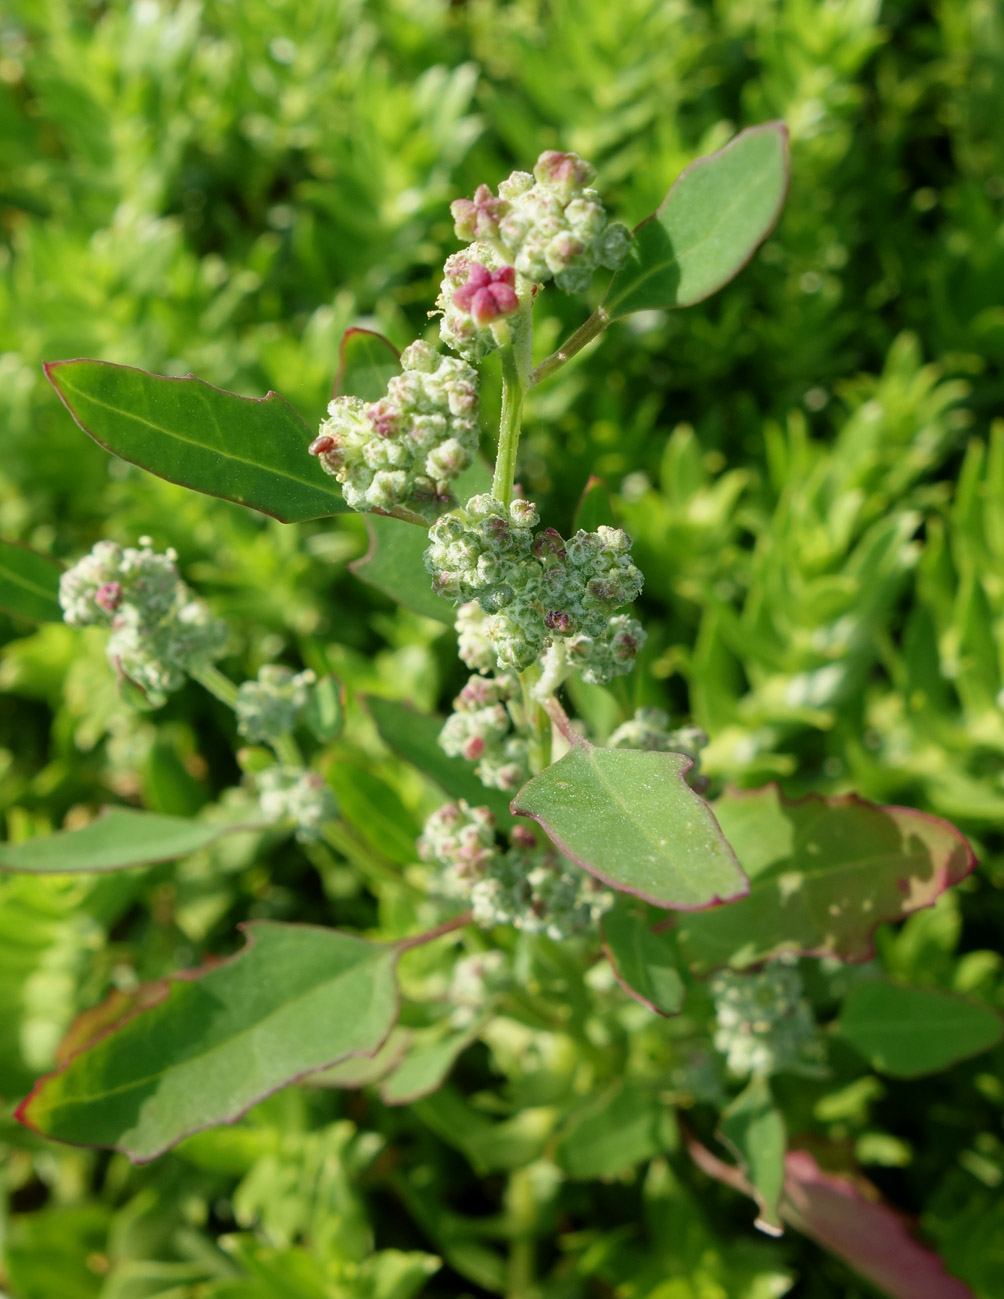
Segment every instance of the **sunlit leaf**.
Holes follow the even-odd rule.
[[[719,1134],[740,1162],[747,1175],[760,1211],[756,1225],[769,1234],[780,1235],[783,1231],[780,1214],[780,1206],[785,1178],[786,1133],[783,1117],[773,1102],[768,1081],[762,1076],[755,1076],[740,1095],[734,1099],[722,1115]]]

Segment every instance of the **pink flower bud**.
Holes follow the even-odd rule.
[[[332,436],[327,434],[322,434],[313,440],[308,447],[309,454],[317,456],[327,454],[335,448],[336,442]]]
[[[100,585],[95,593],[95,603],[102,609],[110,613],[114,612],[122,601],[122,585],[116,581],[109,581]]]
[[[544,621],[549,630],[557,631],[563,633],[568,631],[572,621],[570,615],[566,612],[555,610],[551,610],[546,613]]]
[[[509,835],[512,846],[523,850],[532,850],[536,845],[536,839],[534,834],[528,827],[517,825],[512,828]]]
[[[500,219],[508,209],[509,205],[506,200],[495,196],[487,185],[479,185],[472,200],[458,199],[451,204],[451,213],[454,217],[456,237],[471,242],[478,240],[490,240],[497,237]]]
[[[482,757],[485,749],[485,742],[483,738],[479,736],[472,736],[465,743],[462,749],[462,754],[465,759],[470,762],[476,761]]]
[[[558,151],[545,151],[539,157],[533,172],[537,181],[558,193],[567,200],[579,189],[590,184],[595,177],[595,170],[590,164],[574,153],[565,153]]]
[[[566,560],[566,550],[564,542],[560,534],[552,527],[547,527],[534,538],[533,553],[536,558],[544,558],[552,556],[560,560]]]
[[[483,328],[497,318],[512,315],[518,308],[518,298],[514,289],[515,271],[512,266],[505,266],[493,272],[479,263],[472,263],[466,283],[455,290],[452,297],[452,305],[459,311],[470,314],[478,327]]]

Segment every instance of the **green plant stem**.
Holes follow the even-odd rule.
[[[506,1215],[510,1236],[510,1241],[506,1295],[508,1299],[531,1299],[535,1291],[535,1230],[538,1224],[538,1209],[532,1179],[527,1169],[518,1169],[510,1175],[506,1198]]]
[[[515,476],[517,451],[520,437],[524,390],[513,347],[511,343],[501,349],[503,379],[499,439],[492,489],[492,496],[508,507],[511,501]]]
[[[533,690],[540,678],[540,668],[537,663],[519,673],[523,704],[530,747],[530,768],[533,775],[543,770],[551,763],[551,723],[545,705],[534,697]]]
[[[343,821],[326,822],[323,831],[323,839],[367,879],[393,884],[414,897],[426,897],[425,891],[408,882],[399,868],[376,854],[356,837]]]
[[[287,766],[294,767],[304,767],[305,763],[302,754],[296,741],[289,732],[273,737],[269,742],[280,762]]]
[[[236,709],[238,694],[238,686],[211,664],[206,664],[189,672],[191,677],[216,698],[232,710]]]
[[[560,348],[542,361],[530,374],[528,387],[534,387],[555,372],[605,329],[612,318],[601,304]]]

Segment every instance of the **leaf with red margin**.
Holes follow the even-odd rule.
[[[627,749],[598,749],[577,737],[570,751],[523,786],[511,803],[513,813],[534,818],[562,853],[608,886],[667,909],[698,910],[743,897],[750,886],[708,804],[690,788],[684,777],[693,764],[687,755]]]
[[[271,391],[262,398],[247,398],[215,387],[194,376],[173,378],[96,360],[80,359],[46,363],[44,372],[79,427],[109,452],[169,481],[240,504],[288,523],[348,512],[340,487],[306,452],[312,437],[311,429],[280,395]]]
[[[677,968],[677,962],[672,936],[654,934],[647,916],[637,909],[639,905],[620,900],[602,919],[603,946],[617,982],[629,996],[659,1015],[670,1016],[680,1012],[686,996],[686,989]]]
[[[946,821],[911,809],[877,806],[852,795],[785,800],[775,784],[752,792],[729,790],[713,803],[717,820],[750,881],[749,896],[728,908],[682,919],[677,928],[681,953],[698,976],[724,965],[742,969],[786,953],[835,957],[850,962],[866,961],[873,953],[872,933],[880,923],[898,920],[933,903],[942,892],[968,875],[977,863],[965,837]]]
[[[148,1162],[193,1132],[236,1120],[262,1099],[299,1078],[351,1056],[374,1054],[389,1034],[399,1013],[395,968],[402,945],[377,945],[355,936],[313,926],[255,922],[243,927],[248,942],[238,954],[214,966],[173,976],[163,999],[126,1017],[84,1047],[57,1070],[41,1079],[16,1112],[17,1119],[42,1135],[72,1144],[118,1149],[136,1163]]]
[[[792,1149],[785,1158],[786,1180],[780,1216],[794,1228],[840,1259],[891,1299],[977,1299],[972,1290],[963,1282],[946,1271],[942,1258],[913,1236],[911,1221],[881,1201],[877,1191],[864,1179],[825,1172],[808,1151]],[[739,1169],[728,1165],[690,1136],[687,1141],[688,1150],[697,1165],[710,1176],[753,1198],[753,1191]]]
[[[344,333],[340,346],[339,357],[340,362],[333,389],[333,396],[352,396],[368,402],[378,401],[385,393],[390,379],[400,372],[400,353],[384,336],[376,332],[360,328],[351,328]]]

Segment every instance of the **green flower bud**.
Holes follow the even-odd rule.
[[[269,741],[294,731],[310,702],[311,688],[316,680],[315,674],[308,670],[297,674],[286,666],[267,664],[260,669],[256,681],[246,681],[240,685],[235,709],[239,734],[253,742]]]

